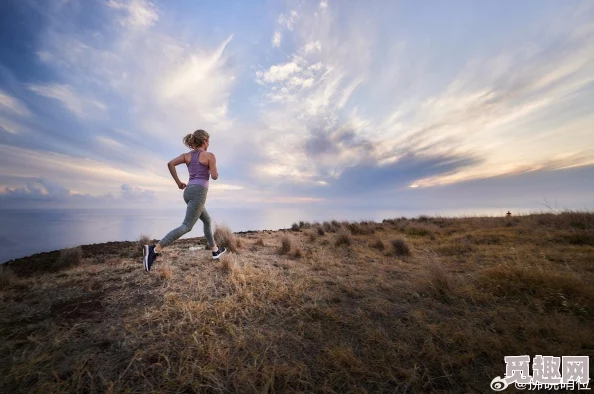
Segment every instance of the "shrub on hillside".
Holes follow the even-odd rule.
[[[293,246],[293,244],[292,240],[289,236],[285,235],[281,238],[281,246],[279,252],[281,254],[288,254],[291,250]]]
[[[352,243],[352,237],[351,233],[347,228],[343,227],[338,230],[337,235],[335,242],[335,246],[339,246],[343,245],[350,246]]]
[[[383,250],[385,249],[385,245],[383,241],[379,238],[376,238],[374,242],[371,245],[371,247],[379,250]]]
[[[318,234],[316,231],[312,230],[308,230],[306,233],[306,234],[308,238],[309,242],[316,242],[314,241],[318,238]]]
[[[134,248],[134,252],[132,257],[139,257],[143,255],[143,249],[144,245],[149,245],[152,241],[147,235],[141,234],[138,239]]]
[[[410,249],[408,245],[404,239],[399,238],[397,239],[392,240],[391,245],[392,243],[392,248],[391,252],[393,255],[400,256],[406,256],[410,255]]]
[[[71,248],[61,250],[58,259],[54,262],[53,267],[55,269],[63,269],[79,265],[82,260],[82,248],[79,246]]]
[[[226,248],[232,252],[237,253],[238,249],[240,245],[237,238],[228,226],[224,224],[216,225],[216,229],[214,233],[214,238],[217,246]]]
[[[2,289],[8,287],[13,284],[16,280],[16,277],[13,271],[10,267],[3,264],[4,265],[0,265],[0,289]]]

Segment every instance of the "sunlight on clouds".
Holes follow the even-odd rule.
[[[294,21],[292,34],[298,50],[287,56],[288,61],[270,65],[255,72],[255,81],[263,87],[260,119],[265,125],[258,138],[267,161],[259,170],[270,177],[287,179],[299,183],[335,179],[347,168],[370,160],[381,165],[395,165],[408,154],[430,157],[479,157],[483,164],[474,164],[472,168],[453,169],[451,174],[420,179],[412,183],[416,187],[494,176],[525,170],[541,169],[550,152],[577,152],[573,142],[556,143],[539,140],[538,147],[528,154],[518,155],[536,137],[552,128],[542,122],[551,109],[576,98],[576,94],[594,81],[594,42],[591,31],[582,25],[572,26],[558,32],[567,44],[560,57],[552,55],[555,48],[524,43],[490,58],[469,60],[466,68],[441,91],[402,102],[395,101],[390,111],[379,112],[354,94],[358,92],[373,98],[376,92],[370,88],[397,92],[403,83],[411,83],[388,69],[398,68],[399,59],[406,57],[406,45],[399,44],[382,60],[385,65],[376,75],[368,73],[375,61],[371,55],[375,43],[369,29],[361,29],[359,24],[338,26],[325,1],[318,6],[327,10],[323,13],[309,12],[306,5],[299,10],[299,19]],[[591,163],[586,153],[584,158],[567,160],[584,165]],[[586,137],[582,142],[584,147],[594,147],[594,139]],[[287,20],[286,14],[280,14],[279,23]],[[594,122],[590,121],[582,127],[591,128]],[[524,144],[513,144],[525,137]],[[560,129],[556,135],[569,133]],[[377,79],[388,75],[392,78]]]
[[[0,88],[0,110],[4,109],[9,111],[16,115],[23,116],[30,116],[31,114],[26,105],[16,98],[11,96],[2,90]]]
[[[26,178],[39,176],[39,174],[52,174],[53,179],[68,186],[75,187],[78,183],[95,184],[97,191],[105,185],[111,185],[115,183],[131,183],[149,186],[170,186],[172,181],[140,169],[136,171],[126,171],[101,162],[55,153],[21,148],[0,144],[0,153],[2,157],[2,162],[11,163],[21,163],[23,164],[10,168],[4,165],[0,170],[0,175]],[[23,163],[21,157],[35,157],[35,160]]]
[[[0,127],[2,128],[9,133],[17,135],[21,132],[19,131],[24,130],[22,126],[8,119],[4,118],[0,115]]]
[[[135,19],[129,24],[123,20],[121,25],[106,25],[107,33],[113,37],[109,41],[97,40],[51,27],[45,35],[39,55],[70,85],[33,86],[38,93],[61,100],[65,106],[78,115],[86,113],[87,107],[100,107],[101,100],[91,97],[91,92],[96,95],[103,94],[111,100],[115,98],[127,106],[129,118],[127,128],[135,133],[141,129],[143,134],[165,149],[182,148],[178,138],[171,139],[176,130],[180,136],[197,128],[215,129],[224,134],[232,125],[228,107],[231,90],[235,83],[235,69],[229,66],[224,52],[232,39],[232,35],[221,41],[216,48],[211,48],[211,43],[190,43],[173,35],[166,35],[164,26],[157,27],[159,11],[153,3],[140,1],[112,1],[105,8],[115,16],[122,15]],[[129,27],[142,27],[144,31],[140,34]],[[75,96],[87,97],[82,104]],[[77,94],[71,89],[63,87],[76,86]],[[118,110],[114,108],[110,110],[110,115]]]
[[[125,145],[110,138],[105,137],[101,136],[94,138],[101,143],[106,145],[112,147],[120,149],[126,149]]]
[[[594,165],[594,150],[587,150],[568,154],[561,154],[554,157],[527,164],[520,161],[515,161],[511,163],[503,163],[499,166],[487,165],[481,165],[476,168],[465,170],[461,170],[453,174],[442,176],[420,179],[408,186],[414,188],[421,187],[442,186],[465,181],[495,177],[542,170],[557,170],[589,165]]]
[[[149,1],[139,0],[132,0],[128,2],[125,1],[107,0],[107,6],[119,10],[124,10],[127,12],[127,16],[120,21],[122,25],[131,27],[137,29],[145,29],[154,25],[159,20],[157,9],[155,5]]]

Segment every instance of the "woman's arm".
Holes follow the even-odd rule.
[[[186,184],[180,181],[177,174],[175,167],[176,166],[180,164],[185,163],[184,154],[180,155],[180,156],[175,158],[168,163],[168,168],[169,170],[171,175],[177,184],[179,188],[183,190],[186,186]]]
[[[218,170],[216,164],[216,159],[215,155],[211,153],[211,157],[209,159],[209,167],[211,174],[211,176],[213,180],[217,180],[219,175],[218,172]]]

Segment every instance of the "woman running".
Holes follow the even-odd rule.
[[[214,181],[218,179],[218,173],[215,155],[207,151],[209,144],[209,134],[203,130],[199,130],[185,136],[182,142],[193,151],[182,154],[168,163],[169,171],[180,189],[184,191],[183,197],[187,205],[186,215],[182,225],[171,231],[155,245],[143,245],[143,263],[146,271],[149,272],[155,260],[163,249],[182,236],[190,231],[199,218],[203,223],[205,236],[209,250],[212,250],[212,259],[218,259],[226,252],[225,248],[217,247],[213,237],[210,217],[205,208],[205,204],[207,195],[210,175]],[[175,167],[183,163],[187,165],[189,173],[189,181],[187,185],[179,180]]]

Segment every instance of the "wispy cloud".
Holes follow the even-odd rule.
[[[348,177],[354,168],[363,168],[369,179],[380,179],[385,170],[397,172],[408,167],[407,158],[417,157],[419,165],[427,165],[425,169],[411,172],[417,177],[406,177],[410,187],[430,186],[513,173],[522,168],[536,170],[550,167],[544,164],[554,151],[564,165],[588,165],[594,160],[590,147],[594,147],[594,136],[586,137],[578,143],[566,143],[561,150],[558,143],[539,138],[546,131],[550,136],[563,133],[562,129],[553,130],[545,121],[552,112],[579,98],[580,92],[594,80],[594,52],[592,26],[581,22],[560,27],[554,34],[562,46],[525,41],[492,57],[469,59],[456,78],[439,90],[404,101],[373,108],[384,92],[398,92],[415,80],[394,77],[391,67],[398,68],[401,59],[413,55],[405,45],[383,55],[381,67],[372,55],[383,42],[369,27],[336,18],[326,2],[318,4],[325,12],[319,13],[304,6],[299,12],[299,19],[292,22],[293,38],[298,49],[285,62],[274,64],[256,71],[254,80],[264,88],[260,97],[262,108],[261,117],[264,127],[260,128],[258,139],[265,159],[259,162],[255,172],[298,183],[331,184]],[[470,157],[453,165],[435,165],[441,161],[450,163],[452,157]],[[530,138],[539,149],[523,155]],[[387,184],[396,187],[402,184],[388,180]],[[279,21],[288,19],[283,12]],[[520,139],[525,140],[522,144],[513,144]]]
[[[93,117],[99,112],[103,113],[107,109],[106,105],[99,101],[98,100],[78,95],[70,85],[60,84],[56,84],[36,85],[32,84],[27,87],[32,91],[43,96],[60,101],[63,106],[80,118]]]
[[[395,2],[369,7],[366,3],[321,1],[284,3],[272,13],[261,3],[257,11],[269,11],[269,23],[246,21],[196,28],[194,18],[218,18],[217,11],[198,3],[153,2],[146,0],[108,0],[101,2],[76,2],[34,3],[41,22],[35,26],[34,41],[25,45],[36,56],[30,67],[39,71],[35,78],[23,72],[22,80],[0,85],[0,167],[0,183],[17,191],[29,180],[51,172],[44,179],[70,190],[94,196],[122,194],[121,184],[154,192],[155,201],[179,200],[179,194],[164,164],[182,151],[181,136],[201,127],[212,133],[211,146],[219,159],[222,183],[212,182],[212,190],[221,201],[288,202],[322,201],[345,193],[359,194],[356,184],[376,193],[431,190],[517,174],[544,173],[594,163],[594,118],[591,107],[594,72],[594,8],[589,5],[545,5],[536,16],[525,3],[514,8],[514,17],[484,15],[488,6],[454,5],[448,8],[458,27],[452,30],[441,10],[429,8],[419,13],[415,6]],[[13,169],[10,164],[32,155],[38,159]],[[474,24],[485,23],[478,32]]]
[[[120,23],[124,26],[136,29],[145,29],[154,25],[159,19],[157,7],[152,2],[143,0],[118,1],[114,0],[107,0],[107,6],[117,10],[122,10],[125,12],[123,17],[121,18]]]
[[[27,106],[18,99],[12,96],[0,89],[0,111],[4,111],[21,116],[30,116],[31,114]]]

